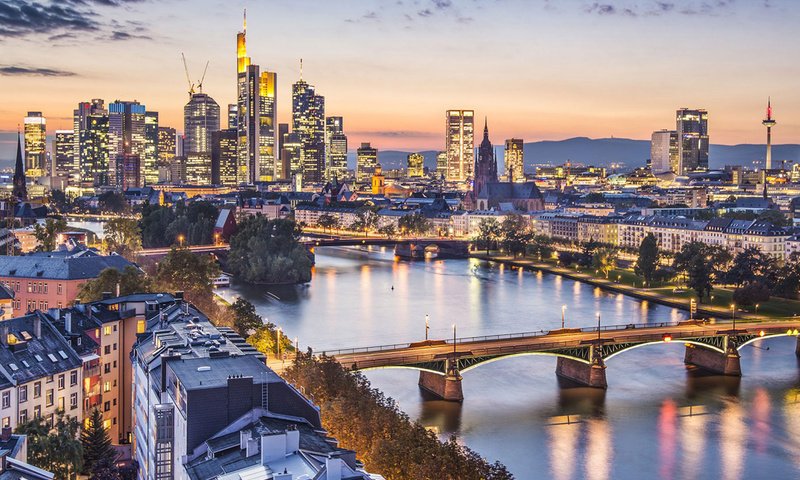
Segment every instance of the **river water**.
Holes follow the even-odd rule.
[[[781,336],[742,348],[743,378],[699,377],[688,372],[682,361],[684,347],[680,344],[653,345],[624,352],[607,362],[608,392],[582,388],[559,389],[555,374],[555,358],[547,356],[522,356],[488,363],[463,374],[463,405],[428,399],[417,387],[418,372],[402,368],[365,371],[372,384],[397,401],[402,410],[443,436],[453,435],[488,459],[501,461],[520,479],[550,478],[563,479],[715,478],[800,478],[800,365],[794,354],[795,339]],[[260,314],[277,324],[304,349],[310,344],[316,350],[409,342],[424,339],[426,314],[430,314],[430,338],[451,338],[453,322],[459,337],[544,330],[561,326],[561,305],[566,305],[566,326],[595,326],[598,311],[603,325],[671,321],[686,318],[685,312],[610,293],[560,277],[471,260],[394,261],[391,250],[376,247],[361,249],[318,247],[313,281],[308,286],[268,288],[237,285],[221,293],[229,298],[240,294],[255,304]]]

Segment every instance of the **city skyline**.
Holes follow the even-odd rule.
[[[116,6],[66,2],[71,13],[60,20],[49,16],[49,33],[44,33],[27,18],[0,17],[0,41],[11,53],[0,68],[3,91],[13,91],[0,113],[0,160],[13,159],[13,134],[28,111],[41,111],[47,119],[48,135],[71,126],[74,105],[92,98],[138,100],[159,113],[160,124],[180,129],[186,84],[180,53],[186,52],[191,76],[199,78],[206,60],[210,63],[203,90],[223,105],[236,102],[234,36],[241,28],[242,9],[248,7],[248,54],[265,69],[279,73],[278,91],[287,93],[300,77],[300,58],[304,58],[304,78],[325,93],[327,112],[347,118],[351,146],[367,140],[380,149],[437,150],[445,148],[441,112],[453,108],[473,109],[478,116],[490,116],[498,138],[523,138],[526,142],[583,136],[647,139],[654,130],[671,126],[675,108],[697,107],[709,110],[710,133],[716,144],[764,143],[761,119],[765,97],[771,96],[782,124],[774,132],[775,144],[800,142],[800,97],[788,80],[800,72],[800,67],[780,61],[791,56],[791,42],[775,42],[766,50],[758,40],[763,22],[769,22],[773,35],[791,38],[796,14],[785,1],[751,3],[682,1],[668,2],[573,2],[557,5],[544,0],[524,9],[514,0],[494,3],[419,0],[388,5],[364,1],[335,8],[325,3],[306,1],[303,9],[292,9],[288,2],[272,2],[269,8],[246,2],[215,4],[189,12],[192,22],[181,22],[174,12],[188,3],[108,2]],[[278,99],[278,123],[291,119],[291,100],[284,94]],[[313,34],[291,37],[288,33],[300,21],[314,27]],[[110,19],[118,9],[125,9],[125,23]],[[97,42],[79,42],[81,35],[90,35]],[[738,58],[749,56],[759,61],[749,65]],[[379,35],[389,26],[396,26],[389,35]],[[687,70],[695,80],[686,83]],[[698,55],[684,53],[696,47]]]

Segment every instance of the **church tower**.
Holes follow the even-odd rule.
[[[27,201],[28,199],[24,166],[22,157],[21,142],[19,132],[18,135],[18,143],[15,167],[13,179],[13,185],[12,196],[20,201]]]
[[[473,194],[476,199],[487,183],[494,183],[498,182],[497,167],[497,163],[492,144],[488,135],[488,123],[485,118],[484,134],[483,139],[479,147],[478,155],[475,162],[473,186]]]

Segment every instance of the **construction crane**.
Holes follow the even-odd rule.
[[[199,93],[202,93],[202,87],[204,79],[206,75],[207,69],[209,65],[210,61],[207,61],[207,62],[204,69],[203,74],[197,85]]]
[[[187,82],[189,85],[188,95],[190,100],[195,92],[194,86],[196,86],[191,82],[188,69],[187,63],[185,58],[185,54],[181,53],[183,63],[185,71]]]

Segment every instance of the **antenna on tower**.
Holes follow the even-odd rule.
[[[246,23],[247,25],[246,18],[246,8],[244,8],[243,21],[243,32],[247,33],[246,32]]]
[[[182,51],[181,55],[184,67],[187,81],[188,85],[189,83],[189,88],[188,93],[190,100],[194,93],[195,93],[194,84],[191,82],[188,70],[187,62],[186,61],[185,56]]]
[[[303,60],[304,59],[300,58],[300,79],[302,82],[303,78]]]

